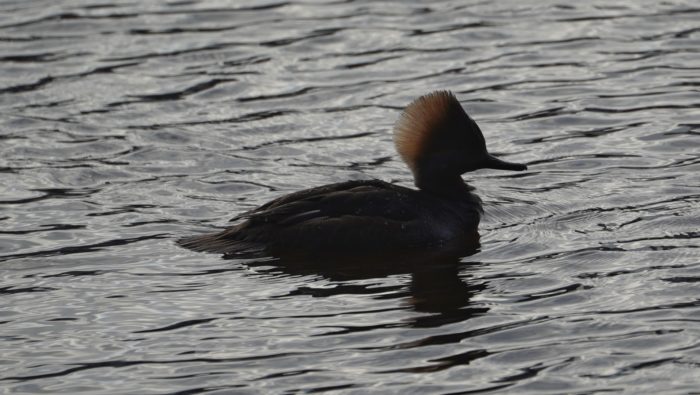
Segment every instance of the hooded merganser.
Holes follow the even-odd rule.
[[[231,257],[336,256],[422,252],[429,251],[461,251],[478,248],[479,235],[477,230],[482,212],[481,200],[461,178],[463,173],[483,168],[521,171],[527,169],[526,165],[503,161],[489,154],[481,131],[473,119],[468,116],[452,92],[437,91],[418,98],[407,106],[394,127],[394,140],[397,151],[411,170],[418,190],[407,188],[377,180],[348,181],[299,191],[280,197],[232,219],[241,222],[220,232],[188,237],[178,240],[178,244],[191,250],[224,254]]]

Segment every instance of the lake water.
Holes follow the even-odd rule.
[[[0,9],[0,394],[257,394],[261,393],[406,394],[509,393],[545,394],[648,393],[681,394],[700,392],[700,6],[695,1],[443,1],[426,3],[391,1],[199,1],[7,0]],[[451,89],[482,128],[492,153],[530,166],[523,174],[484,170],[465,175],[485,202],[480,252],[450,263],[407,272],[382,264],[370,270],[301,269],[262,262],[227,260],[178,248],[176,238],[221,228],[236,214],[291,191],[344,180],[378,178],[410,187],[413,178],[393,150],[391,128],[401,109],[415,97],[437,89]]]

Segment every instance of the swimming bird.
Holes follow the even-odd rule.
[[[236,224],[220,232],[188,237],[178,240],[179,245],[195,251],[218,253],[231,257],[349,256],[439,251],[458,251],[477,247],[479,242],[478,225],[483,212],[481,200],[461,177],[464,173],[484,168],[520,171],[527,169],[526,165],[503,161],[488,153],[483,134],[476,123],[465,111],[454,94],[449,91],[435,91],[418,98],[406,107],[394,127],[394,142],[399,155],[411,170],[417,190],[377,180],[357,180],[325,185],[285,195],[235,217]]]

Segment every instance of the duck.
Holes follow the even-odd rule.
[[[277,257],[326,257],[369,256],[431,252],[454,252],[470,250],[479,247],[478,225],[483,214],[482,200],[474,193],[474,188],[462,179],[463,174],[481,169],[520,171],[528,169],[525,164],[507,162],[488,153],[482,131],[461,105],[454,93],[447,90],[440,90],[418,97],[405,108],[394,125],[393,138],[396,150],[413,175],[416,190],[376,179],[348,181],[315,187],[284,195],[232,218],[233,225],[221,231],[181,238],[176,243],[193,251],[215,253],[234,258]]]

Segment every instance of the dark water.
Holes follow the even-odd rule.
[[[0,4],[0,393],[128,394],[387,393],[699,393],[700,381],[700,4],[692,1],[559,2],[555,1],[381,2],[345,1],[15,1]],[[483,171],[467,176],[485,202],[481,252],[460,260],[413,271],[389,270],[294,270],[263,262],[253,264],[185,251],[174,244],[174,238],[223,226],[235,214],[290,191],[347,179],[378,178],[410,186],[412,177],[393,151],[390,129],[401,108],[417,96],[436,89],[452,89],[484,130],[491,152],[531,167],[523,174]]]

